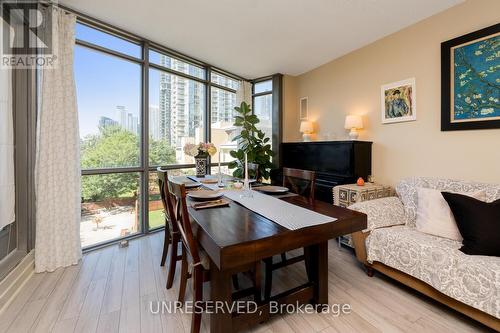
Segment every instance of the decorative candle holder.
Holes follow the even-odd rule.
[[[245,198],[243,197],[249,198],[253,198],[253,194],[252,192],[250,183],[248,179],[245,179],[243,183],[242,193],[241,193],[240,197]]]
[[[217,186],[222,188],[226,186],[225,185],[223,181],[223,175],[219,170],[218,175],[218,179]]]

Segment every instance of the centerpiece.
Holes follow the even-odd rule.
[[[202,142],[198,144],[186,143],[183,149],[186,155],[194,157],[195,161],[196,173],[196,177],[204,177],[207,173],[208,161],[208,157],[214,155],[218,151],[213,143],[204,143]]]

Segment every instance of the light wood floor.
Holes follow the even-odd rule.
[[[134,332],[189,332],[190,316],[186,314],[152,314],[149,310],[149,301],[177,300],[177,278],[172,289],[165,290],[165,268],[159,266],[161,254],[163,233],[158,233],[131,241],[128,248],[110,247],[86,254],[81,264],[46,274],[35,274],[25,285],[12,303],[0,316],[0,332]],[[298,314],[277,316],[267,323],[252,327],[255,332],[419,332],[488,332],[485,327],[379,274],[372,278],[368,278],[349,249],[339,249],[336,243],[332,241],[329,247],[329,304],[351,304],[352,313],[336,317],[330,314]],[[296,285],[305,280],[305,273],[300,263],[275,272],[276,291]],[[210,318],[203,316],[202,331],[208,332]],[[205,290],[208,295],[209,284],[205,284]],[[190,300],[190,290],[185,297]]]

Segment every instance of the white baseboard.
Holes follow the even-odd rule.
[[[28,280],[34,273],[34,249],[24,257],[21,261],[0,283],[0,314],[4,311],[21,289]]]

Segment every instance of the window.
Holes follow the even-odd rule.
[[[75,63],[74,67],[79,115],[81,144],[81,161],[82,169],[96,169],[126,167],[136,167],[140,165],[140,148],[141,128],[140,124],[141,112],[141,69],[140,65],[126,60],[81,46],[75,46]]]
[[[266,93],[267,92],[271,93],[272,91],[272,80],[266,80],[268,81],[256,82],[254,85],[254,94]]]
[[[220,86],[226,87],[234,90],[238,90],[239,88],[240,82],[225,75],[217,73],[218,72],[212,72],[211,75],[211,82],[216,84]]]
[[[266,134],[266,137],[272,138],[272,129],[273,131],[272,122],[273,111],[272,108],[272,94],[266,94],[268,95],[256,96],[254,99],[254,114],[257,115],[260,121],[256,126]]]
[[[236,92],[240,85],[240,80],[215,71],[208,76],[209,69],[198,62],[150,49],[147,41],[131,41],[78,22],[74,64],[80,127],[82,179],[82,210],[81,231],[82,247],[87,248],[139,233],[145,233],[164,226],[165,221],[157,181],[156,166],[166,166],[170,169],[169,176],[186,176],[195,174],[193,158],[184,154],[183,147],[186,143],[198,143],[206,140],[207,134],[222,152],[221,160],[224,164],[231,159],[229,151],[237,146],[231,140],[236,134],[233,126]],[[147,48],[149,63],[142,59],[143,47]],[[212,160],[213,164],[218,162],[218,154]],[[222,168],[227,173],[227,166],[223,164]],[[147,82],[143,78],[143,73],[147,74]],[[147,96],[142,95],[147,88]]]
[[[263,131],[266,135],[266,137],[272,138],[273,136],[273,84],[272,80],[263,81],[254,83],[253,92],[253,110],[254,114],[258,116],[260,121],[256,126]]]
[[[153,166],[177,164],[194,164],[194,159],[184,153],[183,146],[187,143],[198,143],[204,141],[205,91],[204,84],[159,70],[150,69],[149,82],[149,163]]]
[[[141,232],[140,195],[140,177],[139,173],[113,173],[111,174],[87,175],[82,176],[82,215],[80,227],[80,234],[83,247],[99,244],[114,239]]]
[[[141,65],[85,46],[77,45],[75,49],[74,71],[77,90],[81,143],[82,189],[82,217],[80,229],[83,248],[95,245],[135,233],[141,232],[140,191],[140,172],[123,172],[123,168],[140,168],[141,124]],[[97,31],[91,35],[96,38],[95,42],[110,43],[113,48],[114,36],[102,37],[104,33]],[[127,42],[121,39],[122,47]],[[130,43],[132,48],[137,45]],[[91,31],[87,26],[85,31]],[[109,169],[114,170],[110,174]]]
[[[234,159],[229,154],[230,151],[236,149],[236,143],[233,139],[238,133],[238,128],[233,125],[234,123],[236,100],[236,94],[232,92],[218,88],[212,87],[211,92],[211,141],[220,151],[220,155],[218,154],[212,158],[212,162],[217,163],[219,162],[219,155],[222,163],[228,162]]]
[[[141,58],[141,46],[123,39],[101,31],[77,22],[75,31],[76,39],[102,47],[127,55],[137,58]]]
[[[154,64],[186,74],[201,79],[205,79],[205,69],[203,68],[164,54],[156,51],[150,50],[149,53],[149,59],[150,63]]]

